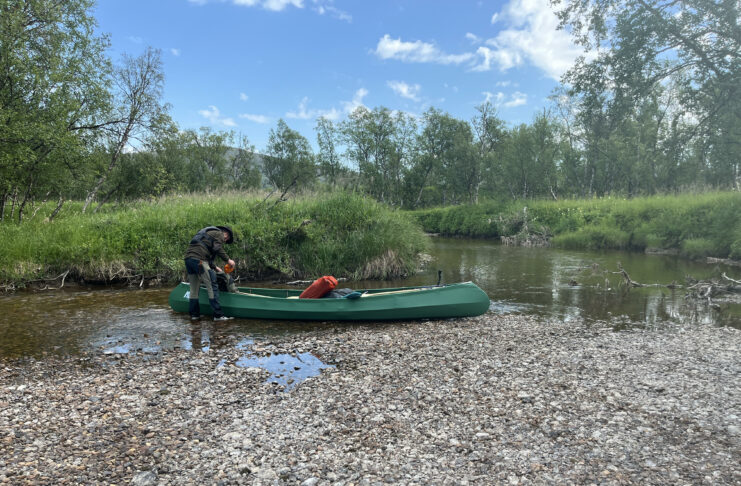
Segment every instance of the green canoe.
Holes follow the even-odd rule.
[[[361,290],[362,297],[354,299],[341,298],[297,299],[302,290],[257,288],[239,288],[239,293],[221,292],[219,300],[226,315],[241,318],[301,320],[386,320],[475,316],[483,314],[488,310],[490,303],[488,296],[471,281],[439,286],[393,288]],[[180,283],[169,295],[170,306],[177,312],[188,313],[189,287],[188,283]],[[200,288],[199,303],[202,314],[212,314],[205,288]]]

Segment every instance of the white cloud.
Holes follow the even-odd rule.
[[[256,6],[261,7],[267,10],[276,11],[281,11],[291,5],[297,8],[304,8],[303,0],[230,0],[234,5],[248,7],[254,7]],[[189,0],[189,2],[198,5],[203,5],[217,1],[218,0]]]
[[[170,48],[170,50],[171,54],[177,57],[180,56],[181,52],[180,49],[174,48]]]
[[[292,5],[297,8],[303,8],[303,0],[264,0],[262,5],[264,9],[275,11],[281,11],[285,9],[288,5]]]
[[[481,42],[481,40],[479,37],[472,33],[469,32],[465,34],[466,39],[468,39],[473,44],[477,44]]]
[[[352,16],[348,13],[337,8],[332,4],[334,0],[312,0],[315,5],[316,5],[315,9],[319,15],[323,15],[328,13],[335,18],[341,20],[351,23],[352,21]]]
[[[510,108],[520,106],[527,104],[527,95],[518,91],[510,95],[506,95],[501,92],[494,93],[486,91],[481,93],[485,95],[484,102],[490,102],[495,105]]]
[[[229,127],[233,127],[237,125],[232,118],[226,117],[222,117],[219,110],[216,106],[210,105],[208,109],[203,110],[199,110],[198,113],[205,118],[212,124],[217,125],[221,125]]]
[[[457,54],[448,54],[441,51],[433,44],[420,41],[408,42],[397,39],[393,39],[386,33],[378,42],[375,53],[380,59],[393,59],[405,62],[452,64],[459,64],[470,60],[474,57],[472,53]]]
[[[249,99],[248,95],[242,92],[241,92],[239,96],[240,100],[243,101],[247,101]]]
[[[138,44],[142,44],[144,41],[142,37],[136,36],[128,36],[127,39],[132,42]]]
[[[477,53],[481,58],[481,62],[472,68],[473,71],[488,71],[492,69],[492,63],[498,65],[499,69],[503,71],[522,64],[523,60],[521,53],[513,50],[493,50],[487,47],[482,46],[477,49]]]
[[[333,108],[330,110],[308,109],[309,97],[304,97],[299,104],[298,111],[287,112],[285,116],[292,119],[303,119],[301,120],[315,119],[321,117],[331,120],[335,120],[339,118],[340,114],[337,110]]]
[[[339,111],[334,108],[333,108],[329,110],[321,110],[317,111],[318,115],[316,118],[322,117],[332,121],[336,121],[340,118],[341,114]]]
[[[266,124],[270,122],[270,118],[267,117],[263,115],[253,114],[243,113],[245,114],[238,114],[239,118],[246,119],[253,122],[262,124]]]
[[[509,107],[514,107],[521,106],[527,104],[527,94],[522,93],[518,91],[512,94],[509,101],[504,102],[502,106]]]
[[[500,31],[496,37],[488,39],[486,43],[490,48],[480,47],[478,53],[483,60],[473,69],[477,71],[488,71],[493,61],[502,71],[521,65],[527,62],[541,69],[550,77],[557,80],[573,63],[583,51],[573,43],[569,34],[562,30],[558,30],[558,19],[551,9],[549,0],[511,0],[500,13],[495,14],[491,20],[505,24],[506,28]]]
[[[402,97],[415,101],[420,101],[419,94],[421,87],[419,84],[410,85],[402,81],[388,81],[387,84],[396,94]]]
[[[366,107],[363,103],[363,98],[368,95],[368,90],[361,88],[356,91],[352,100],[350,101],[345,101],[341,103],[346,114],[347,113],[352,113],[356,108],[361,107]]]
[[[381,59],[391,59],[405,62],[451,64],[465,64],[474,72],[484,72],[497,68],[502,71],[528,64],[540,69],[553,79],[559,80],[562,74],[573,65],[576,58],[583,53],[582,49],[574,44],[569,33],[558,29],[558,19],[551,9],[549,0],[511,0],[503,9],[492,16],[491,22],[498,25],[502,28],[495,37],[489,38],[473,52],[450,54],[443,51],[433,43],[420,41],[404,41],[400,38],[395,39],[386,34],[379,40],[373,53]],[[469,32],[464,36],[476,46],[482,42],[479,36]]]
[[[307,110],[308,101],[309,101],[308,97],[304,97],[299,104],[299,108],[298,111],[292,112],[287,112],[285,116],[288,118],[299,119],[308,119],[312,118],[312,114]]]
[[[483,93],[485,97],[484,99],[484,103],[489,102],[491,102],[495,104],[501,104],[501,100],[503,99],[504,95],[503,93],[499,92],[495,94],[487,91],[482,92],[482,95]]]

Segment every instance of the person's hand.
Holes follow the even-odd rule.
[[[235,260],[229,259],[227,263],[229,265],[232,267],[235,267],[236,265],[234,261]]]
[[[214,266],[214,270],[218,273],[224,273],[222,269],[219,267],[218,266]]]

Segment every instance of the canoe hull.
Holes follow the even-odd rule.
[[[301,290],[240,288],[240,293],[221,292],[219,300],[226,316],[255,319],[363,321],[461,317],[481,315],[488,310],[490,303],[488,296],[477,286],[470,281],[438,287],[413,287],[389,289],[371,289],[359,299],[296,299]],[[188,283],[181,283],[170,293],[169,302],[172,309],[178,312],[188,312],[189,287]],[[202,314],[212,314],[205,288],[200,288],[199,303]]]

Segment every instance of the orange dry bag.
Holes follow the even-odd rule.
[[[335,288],[338,282],[333,276],[322,276],[316,280],[300,294],[299,298],[320,298]]]

